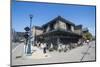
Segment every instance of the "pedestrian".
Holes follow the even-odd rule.
[[[44,55],[46,52],[46,43],[41,43],[41,47],[43,50]]]
[[[43,52],[45,55],[46,51],[46,43],[42,44],[44,45]]]
[[[89,40],[86,40],[87,44],[88,46],[89,44]]]
[[[41,43],[40,41],[38,45],[40,48]]]
[[[58,46],[58,51],[61,52],[62,50],[62,44],[60,42]]]

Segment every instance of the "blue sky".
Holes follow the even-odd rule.
[[[40,26],[48,22],[59,15],[68,20],[76,24],[77,25],[82,24],[84,28],[85,27],[88,27],[89,31],[94,35],[95,35],[95,19],[96,21],[95,16],[95,6],[86,6],[74,5],[70,5],[54,4],[41,3],[33,2],[17,2],[13,0],[12,5],[12,28],[16,30],[14,31],[24,31],[24,28],[27,26],[29,26],[30,20],[29,15],[32,14],[33,16],[32,25]]]

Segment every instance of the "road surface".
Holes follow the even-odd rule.
[[[38,64],[53,63],[68,62],[73,62],[88,61],[95,61],[96,60],[95,57],[95,41],[90,42],[88,45],[84,44],[83,46],[78,47],[66,52],[61,52],[61,53],[54,51],[52,52],[48,52],[48,53],[50,56],[46,58],[35,59],[34,56],[32,59],[28,59],[27,57],[27,59],[23,58],[24,54],[23,48],[24,50],[23,46],[24,48],[24,44],[21,44],[14,49],[13,48],[12,55],[12,65],[25,65],[29,64],[27,65],[32,64]],[[21,56],[21,58],[16,58],[16,56]],[[34,55],[37,57],[38,57],[38,55]]]

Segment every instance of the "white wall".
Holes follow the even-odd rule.
[[[71,31],[74,32],[74,26],[71,26]]]
[[[32,34],[33,36],[42,34],[43,32],[43,30],[35,29],[37,28],[33,27],[32,32]]]
[[[46,29],[46,33],[47,32],[50,30],[50,26],[48,25]]]
[[[59,22],[59,27],[62,29],[67,30],[66,24],[64,22],[60,21]]]
[[[56,23],[52,26],[54,26],[54,29],[58,29],[59,25],[58,21],[57,23]]]
[[[54,24],[54,29],[58,29],[58,28],[62,29],[67,30],[66,24],[65,23],[61,21],[56,21],[58,22]]]

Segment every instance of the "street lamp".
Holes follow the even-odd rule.
[[[29,41],[27,50],[27,54],[31,54],[31,44],[32,46],[31,40],[31,36],[32,36],[31,32],[31,28],[33,15],[29,15],[30,19],[30,26],[29,37]]]
[[[31,29],[32,21],[33,15],[31,14],[29,15],[30,19],[30,31],[31,33]]]

